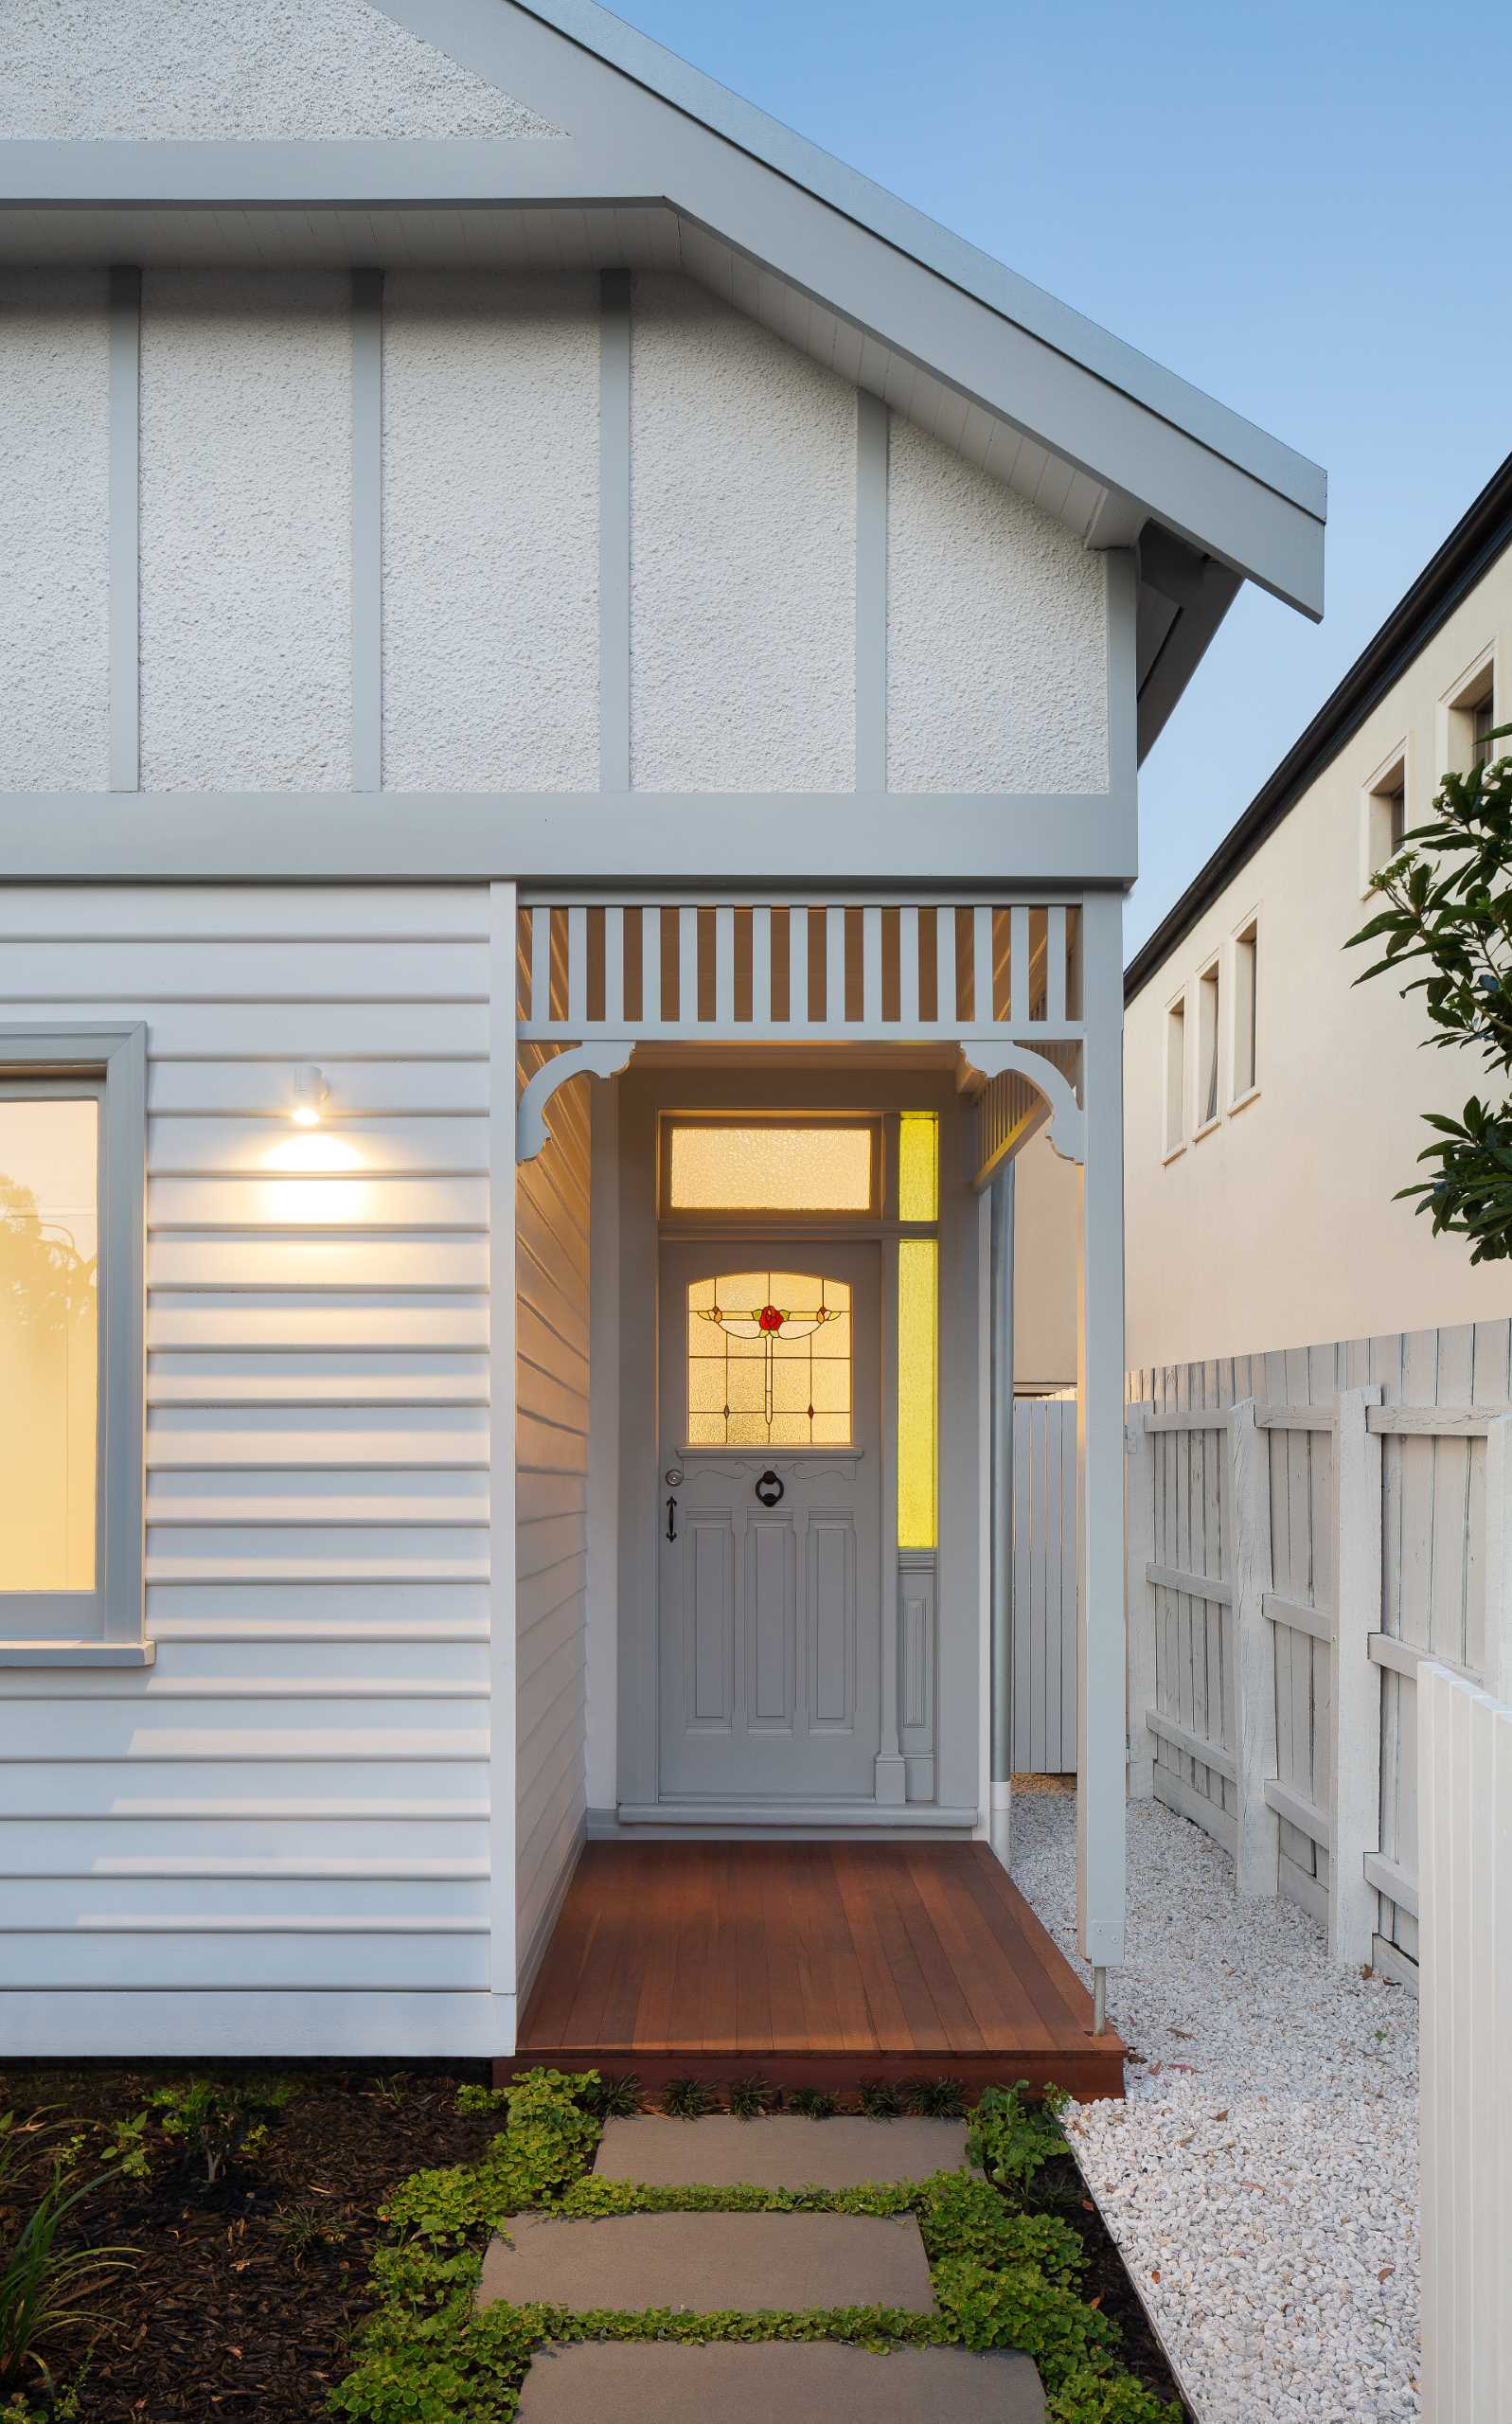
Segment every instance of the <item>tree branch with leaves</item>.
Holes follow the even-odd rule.
[[[1384,942],[1384,951],[1354,982],[1419,971],[1399,987],[1404,997],[1420,990],[1432,1028],[1424,1043],[1478,1053],[1487,1067],[1491,1101],[1472,1094],[1458,1119],[1434,1112],[1422,1114],[1435,1135],[1417,1159],[1437,1166],[1433,1175],[1397,1191],[1432,1219],[1433,1232],[1460,1235],[1471,1240],[1470,1262],[1512,1259],[1512,756],[1445,776],[1425,823],[1406,833],[1400,853],[1372,879],[1386,903],[1346,944],[1346,949]],[[1512,734],[1508,724],[1490,734],[1491,740]]]

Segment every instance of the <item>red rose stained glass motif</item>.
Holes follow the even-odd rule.
[[[783,1325],[784,1317],[782,1310],[768,1303],[760,1310],[758,1317],[758,1325],[761,1332],[774,1333],[779,1330]]]

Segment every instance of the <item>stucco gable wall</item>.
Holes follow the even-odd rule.
[[[0,67],[0,139],[253,140],[393,137],[551,138],[561,131],[361,0],[20,0],[6,9]]]
[[[858,731],[886,736],[891,790],[1095,795],[1109,787],[1106,567],[1063,526],[893,415],[884,549],[879,481],[857,482],[863,416],[857,389],[686,278],[642,273],[634,280],[629,394],[601,395],[601,297],[595,274],[392,270],[383,281],[382,479],[353,472],[359,344],[351,282],[338,271],[148,270],[141,284],[138,491],[109,495],[110,414],[132,414],[133,391],[110,388],[106,283],[101,272],[0,280],[0,519],[13,577],[0,593],[0,790],[105,790],[111,521],[138,512],[140,784],[145,792],[344,792],[353,787],[354,720],[368,744],[381,716],[384,786],[406,792],[590,793],[615,754],[601,744],[602,668],[618,649],[630,703],[631,783],[644,793],[848,793],[856,789]],[[382,657],[353,652],[353,564],[382,563]],[[629,527],[599,511],[604,467],[629,478]],[[864,584],[886,561],[887,633]]]

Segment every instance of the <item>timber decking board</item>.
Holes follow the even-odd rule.
[[[746,2069],[768,2073],[776,2084],[853,2087],[859,2077],[949,2074],[972,2086],[1024,2077],[1033,2088],[1057,2083],[1078,2096],[1122,2094],[1124,2046],[1113,2033],[1093,2038],[1091,1997],[985,1844],[614,1842],[585,1847],[525,2012],[515,2059],[498,2067],[503,2076],[525,2063],[634,2071],[649,2088],[679,2076],[723,2081]]]

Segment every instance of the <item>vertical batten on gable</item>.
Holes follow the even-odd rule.
[[[141,781],[145,790],[348,790],[351,720],[351,375],[349,280],[334,274],[150,273],[143,281],[141,361]]]

